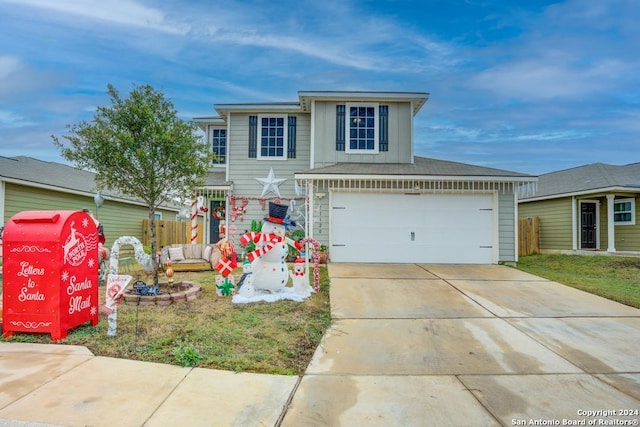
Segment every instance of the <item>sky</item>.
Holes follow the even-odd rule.
[[[68,126],[93,118],[97,106],[110,106],[106,85],[113,84],[124,98],[135,86],[149,84],[169,98],[182,120],[215,115],[214,104],[237,103],[296,102],[300,91],[382,91],[429,92],[429,99],[414,119],[414,150],[416,155],[537,175],[597,162],[620,165],[640,162],[640,4],[637,0],[326,0],[318,1],[296,0],[0,0],[0,156],[27,156],[66,164],[50,135],[63,136]]]

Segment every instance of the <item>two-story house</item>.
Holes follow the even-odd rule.
[[[219,157],[201,194],[209,200],[210,212],[206,226],[210,242],[216,241],[221,229],[233,244],[250,227],[252,220],[261,220],[267,216],[268,201],[276,200],[291,206],[290,215],[306,226],[306,235],[328,246],[330,261],[337,262],[499,263],[517,261],[517,188],[535,182],[537,177],[514,172],[415,156],[413,119],[427,101],[429,94],[421,92],[300,91],[298,101],[283,103],[219,104],[214,106],[217,116],[194,119],[205,132],[212,149]]]

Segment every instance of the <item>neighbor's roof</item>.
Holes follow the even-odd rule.
[[[536,176],[504,170],[468,164],[415,156],[413,164],[347,163],[341,163],[309,170],[296,174],[296,178],[303,179],[327,179],[336,178],[340,175],[346,177],[374,177],[378,178],[392,176],[405,178],[432,179],[492,179],[512,181],[535,182]]]
[[[541,199],[610,191],[640,191],[640,162],[621,166],[601,163],[596,163],[540,175],[536,193],[526,197],[521,197],[522,200]]]
[[[45,185],[51,187],[56,187],[64,191],[87,193],[96,193],[96,186],[94,181],[95,173],[82,170],[64,164],[44,161],[29,157],[23,156],[16,157],[0,157],[0,178],[7,181],[28,185],[38,186]]]
[[[92,196],[98,191],[95,182],[95,173],[79,169],[60,163],[44,161],[25,156],[5,157],[0,156],[0,180],[17,184],[49,189],[56,191]],[[122,194],[116,191],[102,190],[101,194],[106,197],[130,202],[136,204],[143,202],[134,197]],[[162,207],[175,209],[179,206],[167,204]]]

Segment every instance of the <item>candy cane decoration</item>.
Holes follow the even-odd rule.
[[[197,238],[198,234],[197,219],[197,213],[198,215],[197,209],[198,195],[197,193],[193,200],[191,206],[191,243],[195,245]]]
[[[315,292],[319,292],[319,284],[320,280],[319,275],[319,258],[320,246],[320,242],[312,238],[305,238],[300,241],[300,243],[305,244],[309,243],[313,245],[314,251],[313,250],[314,272],[314,285],[313,287]]]

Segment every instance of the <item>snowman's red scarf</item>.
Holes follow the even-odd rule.
[[[272,233],[249,232],[240,237],[240,242],[244,247],[251,241],[257,244],[260,243],[266,243],[263,247],[255,250],[247,254],[247,258],[252,262],[257,258],[265,254],[274,248],[278,243],[285,242],[301,250],[302,245],[286,237],[277,235]]]

